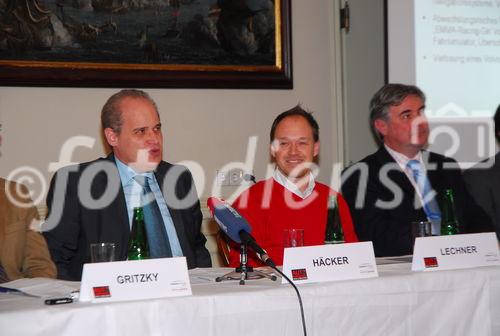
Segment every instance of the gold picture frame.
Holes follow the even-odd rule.
[[[291,37],[291,0],[265,0],[259,1],[239,0],[88,0],[71,0],[29,0],[22,2],[10,1],[15,4],[25,4],[14,8],[3,9],[4,18],[0,35],[0,86],[96,87],[191,88],[293,89]],[[81,8],[74,8],[75,4],[94,7],[84,12]],[[66,35],[74,39],[65,46],[61,42]],[[98,3],[108,6],[97,10]],[[188,13],[185,19],[181,20],[181,13]],[[231,35],[235,31],[242,35]],[[207,10],[201,13],[199,7]]]

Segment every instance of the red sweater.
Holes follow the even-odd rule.
[[[299,197],[286,189],[272,178],[259,182],[242,193],[233,203],[233,207],[248,221],[252,228],[252,235],[258,243],[278,265],[282,265],[284,249],[283,242],[283,229],[304,229],[304,246],[320,245],[324,244],[327,216],[328,196],[332,194],[338,195],[339,210],[344,236],[346,242],[358,242],[357,237],[355,233],[349,209],[343,197],[325,185],[317,182],[312,194],[304,199]],[[230,266],[235,267],[239,266],[239,245],[231,243]],[[252,266],[259,266],[263,265],[253,252],[248,253],[248,264]]]

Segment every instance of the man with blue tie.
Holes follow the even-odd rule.
[[[156,104],[147,93],[139,90],[122,90],[109,98],[101,112],[102,129],[107,142],[113,151],[105,158],[60,169],[53,178],[47,198],[49,214],[45,227],[50,230],[44,233],[53,259],[57,266],[59,279],[80,280],[83,264],[89,261],[89,247],[91,243],[108,242],[116,244],[115,255],[121,260],[126,259],[134,206],[143,206],[151,258],[186,256],[188,268],[211,267],[210,255],[205,246],[206,239],[200,230],[202,219],[199,202],[191,174],[185,167],[174,165],[163,161],[163,138],[158,110]]]
[[[411,223],[415,221],[431,221],[433,235],[439,235],[441,218],[440,201],[445,189],[453,189],[457,214],[461,233],[493,231],[491,222],[483,211],[479,208],[466,190],[461,171],[456,161],[450,158],[425,150],[429,134],[429,127],[425,114],[425,95],[418,87],[400,84],[387,84],[376,93],[370,103],[370,120],[371,126],[380,143],[380,149],[347,169],[342,173],[342,193],[350,208],[358,238],[362,241],[373,241],[376,257],[404,255],[411,254],[413,249],[411,230]]]

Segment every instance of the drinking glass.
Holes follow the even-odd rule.
[[[302,229],[285,229],[283,235],[283,243],[285,248],[290,247],[298,247],[303,246],[304,242],[304,230]]]
[[[94,243],[90,244],[90,249],[91,261],[92,263],[103,262],[108,262],[115,261],[115,244],[113,243]]]

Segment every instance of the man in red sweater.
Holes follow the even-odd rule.
[[[319,128],[318,124],[311,114],[298,105],[293,108],[280,114],[273,122],[270,134],[270,152],[275,162],[276,166],[273,177],[255,184],[240,195],[233,204],[236,210],[248,221],[252,228],[252,234],[258,243],[267,251],[269,256],[280,266],[283,262],[283,233],[285,229],[304,229],[304,246],[319,245],[324,243],[327,215],[328,200],[330,195],[337,195],[337,200],[344,236],[346,242],[357,242],[349,209],[343,197],[326,185],[316,182],[311,171],[313,163],[319,152]],[[234,243],[231,247],[230,265],[234,267],[239,265],[239,247]],[[250,252],[248,257],[249,265],[256,266],[263,265],[254,253]]]

